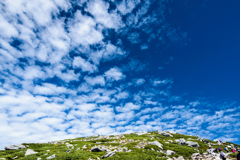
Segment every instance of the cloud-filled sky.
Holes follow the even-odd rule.
[[[8,0],[1,0],[0,5],[0,149],[11,144],[29,142],[43,142],[98,134],[103,135],[158,130],[172,130],[180,133],[212,139],[218,138],[240,144],[240,108],[239,101],[240,79],[239,72],[240,34],[239,9],[240,1],[208,0],[196,2],[195,1],[153,0],[42,0],[33,1],[27,0],[12,1]]]

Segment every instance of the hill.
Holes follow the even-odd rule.
[[[153,132],[142,132],[127,134],[103,136],[97,135],[90,137],[82,137],[44,143],[26,143],[15,145],[6,146],[5,149],[0,151],[0,159],[13,160],[11,159],[30,160],[50,159],[63,160],[97,160],[101,159],[116,160],[166,160],[198,159],[220,159],[219,153],[208,153],[209,145],[213,148],[217,148],[221,147],[228,159],[234,159],[237,153],[232,153],[230,147],[239,148],[239,145],[228,142],[222,142],[219,140],[214,140],[214,141],[205,139],[195,136],[179,134],[174,132],[155,131]],[[224,150],[225,146],[229,151]]]

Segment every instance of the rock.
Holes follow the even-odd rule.
[[[101,144],[101,142],[96,142],[96,144]]]
[[[178,144],[180,145],[185,144],[186,140],[184,138],[180,138],[182,139],[179,139]]]
[[[172,135],[164,131],[159,131],[158,129],[157,133],[164,136],[169,137],[174,137]]]
[[[197,142],[187,141],[184,143],[187,144],[189,146],[194,147],[198,147],[199,149],[199,144]]]
[[[153,141],[155,142],[149,142],[148,145],[157,145],[162,151],[163,147],[162,149],[162,144],[157,141]]]
[[[66,153],[70,153],[72,150],[71,151],[70,149],[66,151]]]
[[[101,157],[104,158],[110,157],[116,154],[115,152],[110,151],[108,152],[103,156]]]
[[[19,156],[15,156],[14,158],[13,156],[13,159],[17,159],[18,157]]]
[[[4,158],[0,158],[0,160],[7,160]]]
[[[90,150],[93,152],[99,152],[106,151],[106,149],[101,149],[98,147],[94,147]]]
[[[167,150],[166,153],[166,155],[171,155],[175,152],[171,150]]]
[[[53,155],[46,158],[47,159],[51,159],[55,158],[55,154],[53,154]]]
[[[26,153],[25,151],[25,156],[32,155],[33,154],[37,154],[39,152],[36,152],[31,149],[27,149]]]
[[[5,150],[12,150],[23,149],[27,148],[23,145],[19,144],[15,144],[13,145],[7,146],[6,145]]]
[[[37,160],[41,160],[41,158],[37,158]]]
[[[30,145],[26,145],[27,149],[29,146]]]
[[[48,152],[50,152],[50,150],[45,150]]]

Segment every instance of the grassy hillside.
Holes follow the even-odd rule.
[[[179,134],[169,134],[173,137],[169,137],[161,135],[156,132],[149,132],[142,135],[138,135],[134,133],[130,134],[118,135],[103,136],[89,137],[83,137],[72,139],[68,139],[64,140],[45,143],[24,143],[25,149],[10,150],[6,150],[0,151],[0,159],[13,160],[11,159],[29,160],[46,159],[51,156],[55,154],[55,159],[60,160],[79,160],[102,159],[103,155],[110,151],[114,151],[116,155],[114,155],[105,159],[112,160],[139,160],[172,159],[176,159],[181,156],[185,159],[191,159],[191,156],[195,153],[204,154],[208,148],[210,144],[214,149],[219,147],[223,148],[232,145],[239,147],[239,145],[233,144],[229,142],[223,143],[219,145],[218,143],[209,140],[208,139],[209,143],[202,142],[198,137]],[[187,141],[197,142],[199,145],[199,147],[192,147],[185,144],[180,145],[175,141],[181,139],[179,138],[183,138]],[[109,151],[94,152],[90,151],[94,147],[105,148]],[[26,149],[31,149],[38,153],[30,155],[25,156]],[[149,142],[153,142],[156,141],[162,144],[162,149],[156,145],[149,145]],[[235,154],[229,154],[229,157],[236,156]],[[169,155],[166,151],[173,152]]]

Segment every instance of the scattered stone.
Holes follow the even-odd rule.
[[[13,156],[13,159],[17,159],[18,157],[19,156],[15,156],[14,158]]]
[[[70,153],[72,150],[71,151],[70,149],[66,151],[66,153]]]
[[[155,142],[149,142],[148,145],[157,145],[162,151],[163,147],[162,149],[162,144],[157,141],[153,141]]]
[[[25,151],[25,156],[32,155],[33,154],[37,154],[39,152],[36,152],[31,149],[27,149],[26,153]]]
[[[195,147],[199,148],[199,144],[197,142],[187,141],[184,143],[188,145],[188,146]]]
[[[26,145],[27,149],[29,146],[30,145]]]
[[[46,158],[47,159],[51,159],[55,158],[55,154],[53,154],[53,155]]]
[[[7,160],[4,158],[0,158],[0,160]]]
[[[45,150],[48,152],[50,152],[50,150]]]
[[[6,145],[5,150],[12,150],[23,149],[27,148],[23,145],[21,144],[15,144],[13,145],[7,146]]]
[[[101,144],[101,142],[96,142],[96,144]]]
[[[171,155],[175,152],[171,150],[167,150],[166,153],[166,155]]]
[[[115,152],[110,151],[108,152],[103,156],[102,157],[103,159],[109,157],[110,157],[116,154]]]
[[[37,160],[41,160],[41,158],[37,158]]]

